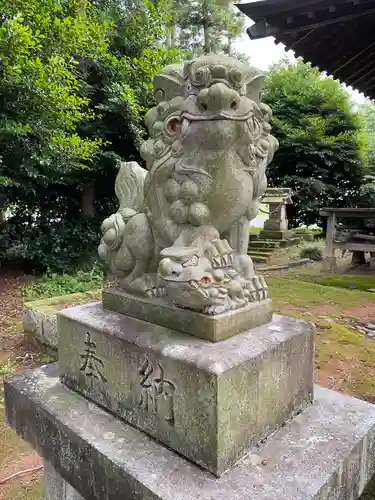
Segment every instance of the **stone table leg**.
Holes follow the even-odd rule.
[[[336,223],[335,213],[328,216],[327,222],[326,245],[325,250],[325,254],[322,265],[322,271],[327,272],[336,272],[336,265],[335,250],[333,246],[333,242],[335,235],[335,221]]]
[[[45,460],[44,463],[44,490],[42,500],[85,500],[79,493],[60,476],[49,462]]]

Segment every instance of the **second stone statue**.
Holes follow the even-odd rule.
[[[260,200],[267,186],[265,170],[278,146],[277,140],[270,134],[271,109],[259,101],[264,79],[258,70],[230,57],[209,55],[184,64],[168,66],[157,75],[154,82],[157,105],[146,114],[145,121],[149,131],[149,139],[142,145],[141,154],[146,163],[147,171],[134,162],[123,163],[116,180],[116,192],[119,202],[119,210],[103,222],[99,254],[119,280],[120,287],[130,293],[169,301],[175,305],[210,315],[216,315],[267,299],[267,288],[263,277],[255,274],[252,260],[247,254],[249,221],[256,216]]]

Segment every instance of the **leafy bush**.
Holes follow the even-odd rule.
[[[34,273],[49,272],[53,271],[60,272],[72,272],[80,268],[90,269],[97,258],[97,248],[99,240],[100,220],[84,218],[70,219],[63,219],[56,214],[56,218],[44,215],[32,217],[27,214],[17,214],[4,224],[0,230],[1,237],[0,250],[0,263],[5,264],[18,264]]]
[[[323,258],[323,253],[321,248],[317,246],[306,246],[301,250],[300,254],[300,258],[308,258],[315,261],[321,261]]]
[[[37,281],[37,282],[26,285],[23,290],[23,296],[25,300],[35,300],[53,297],[94,290],[101,288],[103,284],[103,270],[100,264],[96,264],[90,271],[79,271],[74,274],[64,274],[60,275],[54,274],[46,275]]]

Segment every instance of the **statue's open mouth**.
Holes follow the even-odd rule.
[[[207,121],[216,121],[220,120],[233,121],[246,121],[253,115],[253,111],[249,110],[246,114],[241,115],[237,115],[232,112],[221,111],[214,113],[206,113],[201,115],[199,114],[193,114],[185,112],[181,115],[182,121],[186,120],[190,122]]]
[[[173,284],[178,286],[182,284],[186,285],[186,290],[190,289],[191,290],[198,293],[205,298],[210,300],[215,299],[225,299],[228,295],[227,290],[223,289],[218,290],[213,295],[212,290],[212,286],[206,289],[200,285],[200,284],[197,280],[181,281],[170,279],[164,277],[163,279],[169,284]]]

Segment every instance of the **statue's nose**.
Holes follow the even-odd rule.
[[[160,261],[159,266],[159,274],[163,277],[168,278],[166,277],[173,278],[178,278],[182,272],[183,269],[181,264],[175,262],[168,258],[165,258]]]
[[[199,92],[198,97],[198,101],[202,109],[210,111],[231,110],[236,110],[238,106],[240,98],[239,94],[234,90],[230,88],[223,83],[217,83],[208,88],[203,89]]]

